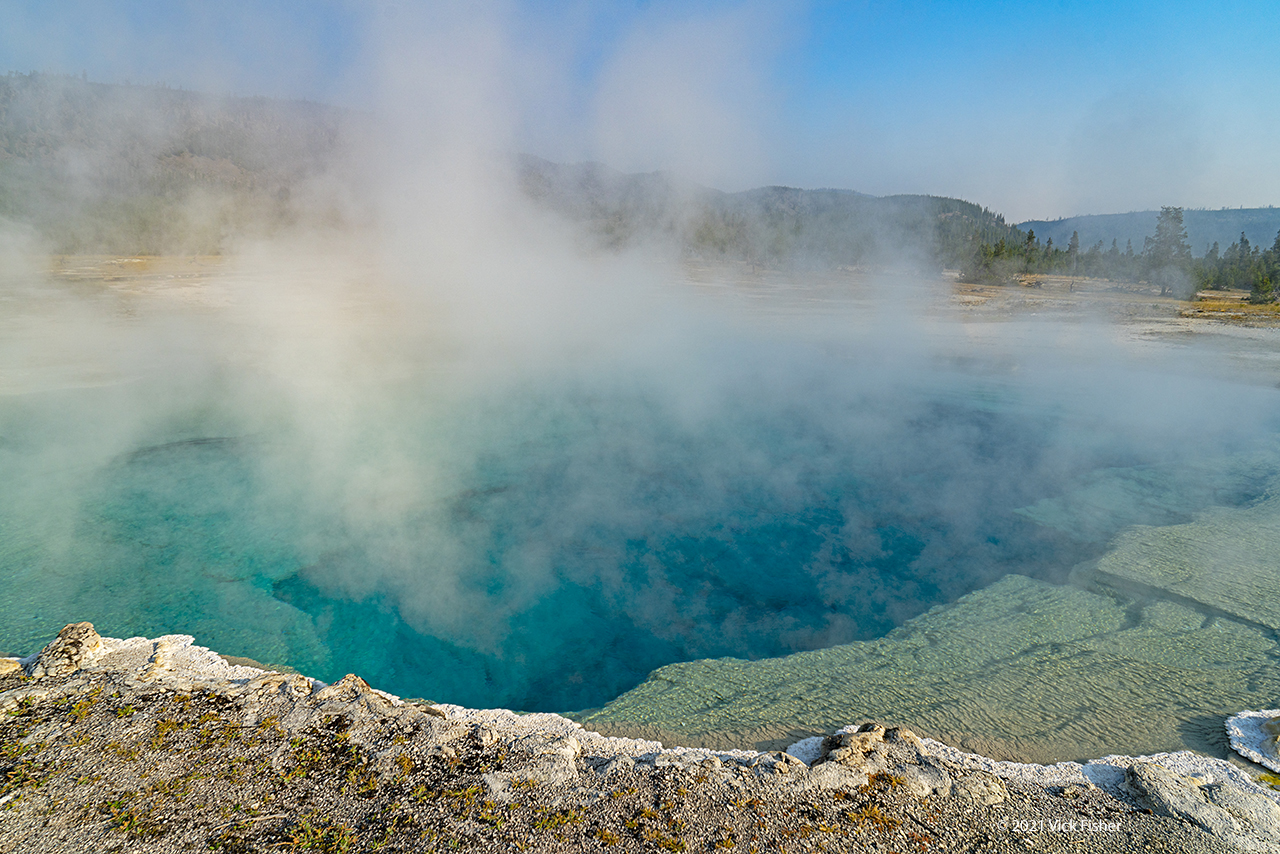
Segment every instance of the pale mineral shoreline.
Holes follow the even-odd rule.
[[[330,686],[309,677],[232,664],[186,635],[124,639],[102,638],[86,623],[70,625],[42,651],[22,659],[0,659],[0,710],[21,728],[4,739],[7,767],[0,768],[0,851],[68,850],[71,839],[95,846],[114,838],[136,843],[130,850],[185,850],[174,840],[206,838],[210,848],[234,830],[240,850],[265,850],[321,820],[316,810],[235,816],[224,827],[172,804],[164,822],[122,824],[115,804],[146,803],[151,817],[163,798],[153,793],[166,759],[140,760],[140,752],[159,750],[167,732],[199,728],[217,717],[228,731],[271,731],[280,736],[273,752],[261,754],[259,786],[290,780],[306,765],[300,745],[340,719],[343,750],[361,751],[366,775],[401,793],[382,811],[411,810],[410,778],[437,763],[437,792],[472,792],[488,806],[421,831],[422,840],[463,839],[472,850],[578,850],[591,839],[612,851],[665,849],[690,851],[677,828],[696,846],[727,847],[726,838],[746,842],[751,826],[731,832],[733,804],[754,804],[758,833],[781,832],[760,851],[809,839],[804,830],[787,830],[785,811],[835,809],[856,828],[817,820],[799,825],[843,850],[891,850],[911,822],[970,850],[1013,851],[1032,836],[1043,850],[1073,850],[1085,836],[1095,851],[1144,851],[1152,839],[1168,839],[1167,851],[1267,851],[1280,849],[1280,794],[1229,762],[1187,751],[1043,765],[995,761],[892,726],[863,725],[794,743],[785,753],[667,747],[655,741],[602,736],[561,715],[407,702],[350,676]],[[142,764],[114,798],[86,796],[80,821],[48,819],[54,769],[70,780],[79,763],[128,764],[84,747],[93,744]],[[1248,712],[1231,719],[1232,743],[1252,758],[1275,759],[1260,734],[1275,712]],[[653,802],[673,811],[686,799],[698,821],[671,818],[668,825],[643,825],[659,812],[642,804],[629,813],[621,806],[651,789],[685,794]],[[223,710],[169,726],[149,705],[200,700]],[[481,820],[485,809],[534,817],[528,837],[505,837]],[[188,753],[175,768],[236,761],[235,748],[198,763]],[[84,719],[98,720],[97,741],[71,732]],[[570,816],[545,835],[547,811]],[[859,811],[838,811],[851,797],[869,799]],[[76,781],[113,779],[113,772],[76,775]],[[52,760],[18,759],[25,751],[48,752]],[[472,783],[471,788],[446,788],[445,778]],[[96,705],[106,696],[117,704],[109,713]],[[201,738],[190,749],[210,749],[211,740]],[[575,826],[590,818],[592,836]],[[151,842],[145,827],[162,828]]]

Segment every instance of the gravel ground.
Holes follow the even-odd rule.
[[[141,683],[130,674],[82,672],[36,680],[14,675],[0,678],[0,697],[38,685],[43,697],[17,702],[0,721],[0,852],[357,851],[739,851],[1224,852],[1238,849],[1177,818],[1161,816],[1088,786],[1049,787],[1005,780],[998,803],[985,804],[958,785],[948,794],[917,797],[893,774],[874,774],[863,786],[805,787],[806,766],[775,755],[748,766],[732,758],[665,764],[593,755],[591,746],[556,757],[558,773],[546,773],[548,751],[528,748],[528,739],[447,718],[436,709],[405,706],[396,715],[369,714],[368,704],[347,703],[348,715],[319,708],[299,728],[296,714],[265,715],[245,697]],[[966,771],[943,763],[958,782]]]

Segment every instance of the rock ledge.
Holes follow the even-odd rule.
[[[185,635],[123,639],[101,638],[89,623],[76,623],[29,659],[0,659],[0,731],[9,746],[0,762],[0,851],[89,850],[122,833],[148,851],[180,850],[188,845],[256,851],[293,843],[319,821],[313,803],[350,822],[326,825],[350,834],[368,826],[391,840],[450,840],[476,850],[577,850],[588,844],[626,850],[717,848],[741,841],[764,850],[821,833],[899,848],[927,837],[946,847],[999,851],[1011,836],[1035,834],[1044,850],[1075,850],[1085,832],[1094,851],[1144,850],[1139,838],[1164,840],[1168,851],[1277,850],[1280,846],[1280,796],[1228,763],[1186,752],[1043,766],[996,762],[889,725],[867,724],[799,742],[783,753],[666,748],[658,742],[601,736],[561,716],[405,702],[350,674],[331,686],[307,677],[233,665]],[[157,815],[178,787],[210,786],[199,804]],[[82,802],[78,818],[51,819],[44,801]],[[230,820],[214,821],[209,810],[236,791]],[[215,786],[191,768],[207,767],[238,783]],[[228,771],[253,761],[257,772],[245,778]],[[238,815],[245,798],[255,799],[257,813]]]

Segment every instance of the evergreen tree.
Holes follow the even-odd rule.
[[[1187,272],[1191,262],[1191,252],[1183,219],[1183,211],[1181,207],[1162,206],[1157,222],[1155,235],[1145,239],[1143,252],[1150,281],[1159,285],[1161,295],[1186,291],[1190,281]]]
[[[1277,284],[1280,284],[1280,233],[1278,233],[1272,247],[1264,252],[1255,252],[1258,257],[1251,270],[1251,303],[1271,303],[1277,298]]]
[[[1200,288],[1215,289],[1221,289],[1225,287],[1220,270],[1220,252],[1219,243],[1215,241],[1212,245],[1206,247],[1206,251],[1198,266],[1198,280]]]

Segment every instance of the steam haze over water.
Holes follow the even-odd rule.
[[[160,293],[85,296],[48,283],[10,285],[7,338],[28,361],[4,406],[5,562],[12,579],[4,634],[13,649],[35,647],[54,623],[88,618],[113,635],[188,631],[218,650],[292,665],[329,680],[353,669],[390,691],[475,705],[559,710],[602,705],[667,662],[728,655],[755,659],[879,636],[914,616],[1014,572],[1060,584],[1126,523],[1182,523],[1203,506],[1254,502],[1276,472],[1186,465],[1199,457],[1257,451],[1275,425],[1274,390],[1224,382],[1203,367],[1179,367],[1186,352],[1129,344],[1102,325],[955,321],[924,296],[887,300],[883,289],[926,286],[851,279],[837,300],[802,285],[751,298],[683,282],[632,297],[645,310],[612,337],[459,339],[432,323],[433,312],[391,293],[372,300],[364,268],[335,275],[335,257],[305,270],[250,257],[219,270],[201,286],[199,301]],[[1081,538],[1039,525],[1014,511],[1071,491],[1099,470],[1152,466],[1180,481],[1176,506],[1141,509]],[[608,329],[610,312],[584,291],[580,307]],[[635,270],[602,268],[600,282],[625,281]]]
[[[1198,333],[1153,295],[1016,296],[1016,305],[982,310],[956,300],[953,280],[928,267],[934,242],[901,243],[855,270],[800,256],[786,270],[690,257],[673,237],[707,185],[731,191],[774,182],[960,196],[1017,217],[1168,204],[1265,204],[1278,188],[1275,160],[1234,131],[1213,135],[1201,113],[1210,84],[1237,73],[1224,65],[1158,83],[1117,64],[1112,88],[1041,113],[1027,77],[1055,80],[1091,61],[1060,46],[1008,83],[1025,55],[997,39],[1038,23],[1086,26],[1075,13],[1029,10],[1029,21],[984,36],[972,27],[948,30],[958,10],[874,5],[856,13],[785,4],[524,7],[520,4],[324,6],[304,21],[287,5],[251,13],[133,5],[127,15],[71,4],[54,13],[17,5],[0,60],[116,82],[161,79],[194,88],[338,101],[346,106],[330,152],[278,180],[232,177],[270,229],[222,229],[223,256],[52,258],[48,236],[26,223],[0,219],[0,650],[30,653],[66,621],[90,620],[106,635],[192,633],[200,644],[333,680],[350,671],[391,692],[468,705],[563,711],[604,707],[666,664],[725,657],[755,660],[876,639],[1013,575],[1075,595],[1137,525],[1163,529],[1269,505],[1279,471],[1274,330]],[[594,232],[531,201],[509,154],[522,150],[564,162],[598,159],[627,171],[667,170],[673,226],[624,233],[607,221]],[[107,198],[95,150],[75,150],[58,161],[82,212]],[[124,160],[142,150],[188,167],[161,121],[122,135]],[[212,191],[183,200],[190,222],[227,224]],[[1098,20],[1107,44],[1129,43],[1139,12]],[[850,60],[878,32],[909,48],[894,66],[881,51]],[[1162,18],[1169,45],[1184,45],[1191,23]],[[1140,623],[1131,590],[1107,592]],[[942,106],[975,79],[981,95]],[[1273,28],[1276,14],[1262,8],[1246,11]],[[1266,130],[1261,111],[1241,127]],[[159,39],[154,56],[132,49]]]

